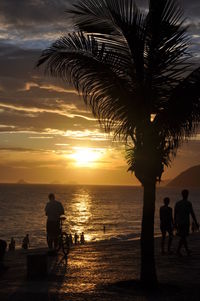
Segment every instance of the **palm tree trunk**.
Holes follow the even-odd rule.
[[[150,287],[155,286],[157,282],[156,270],[155,266],[154,247],[154,225],[155,203],[155,195],[156,181],[150,181],[144,183],[143,208],[142,226],[141,237],[141,271],[140,278],[143,285]]]

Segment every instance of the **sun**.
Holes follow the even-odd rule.
[[[96,148],[76,147],[75,149],[74,147],[74,152],[71,156],[72,160],[73,158],[77,166],[82,167],[95,167],[95,166],[97,162],[102,156],[102,150]]]

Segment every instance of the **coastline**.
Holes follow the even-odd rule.
[[[154,292],[148,293],[138,288],[134,281],[139,279],[140,261],[140,252],[138,240],[89,243],[85,245],[79,245],[71,249],[69,256],[68,261],[62,260],[62,256],[54,257],[49,257],[49,275],[47,279],[38,281],[26,281],[26,258],[27,252],[23,250],[18,250],[15,252],[8,252],[6,256],[5,261],[9,268],[4,274],[0,276],[0,301],[51,300],[74,300],[79,301],[93,300],[97,301],[146,300],[200,300],[199,284],[200,280],[200,233],[196,233],[189,236],[189,243],[193,252],[191,257],[184,256],[180,258],[175,255],[160,255],[160,238],[155,238],[155,244],[158,278],[162,288]],[[36,252],[46,252],[48,249],[37,249]],[[177,243],[176,237],[174,240],[174,248]],[[34,252],[31,248],[28,252]]]

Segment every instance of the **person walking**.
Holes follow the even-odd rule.
[[[160,227],[162,235],[161,244],[161,252],[164,256],[165,252],[165,242],[167,232],[169,236],[168,243],[168,253],[171,253],[171,247],[173,236],[173,229],[174,225],[173,218],[172,209],[173,208],[169,207],[170,199],[167,197],[165,197],[163,201],[164,205],[160,207]]]
[[[177,255],[182,256],[181,249],[184,245],[184,247],[188,256],[192,253],[191,252],[188,247],[187,238],[189,234],[190,224],[190,214],[198,230],[199,226],[193,209],[192,204],[188,199],[189,191],[185,188],[182,192],[182,200],[178,201],[175,206],[174,215],[175,226],[177,230],[177,235],[181,236],[180,237],[177,250]]]
[[[49,199],[48,203],[46,204],[45,211],[47,218],[47,241],[49,249],[53,249],[52,248],[56,249],[58,244],[58,237],[60,233],[60,216],[64,214],[64,209],[62,203],[58,201],[55,199],[55,195],[52,193],[50,193],[48,197]]]

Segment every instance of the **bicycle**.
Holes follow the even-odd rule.
[[[56,249],[57,253],[58,252],[62,249],[64,255],[66,258],[68,254],[70,249],[70,245],[69,238],[68,234],[64,231],[63,230],[63,224],[66,219],[66,217],[65,216],[61,216],[60,219],[60,233],[58,239],[58,247]]]

